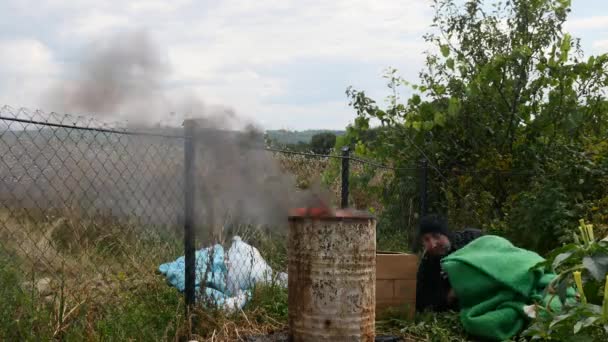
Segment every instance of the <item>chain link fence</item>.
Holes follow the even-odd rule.
[[[90,118],[5,107],[0,108],[0,300],[0,340],[49,339],[72,340],[169,340],[191,335],[194,329],[184,313],[187,306],[195,301],[205,307],[212,306],[230,312],[241,308],[254,297],[256,284],[264,283],[286,292],[286,231],[258,223],[260,217],[285,220],[276,200],[270,205],[259,205],[259,197],[281,198],[285,181],[279,178],[284,170],[262,146],[253,146],[254,139],[208,130],[187,131],[182,128],[138,128],[107,124]]]
[[[248,303],[260,303],[256,296],[262,283],[286,298],[287,272],[287,230],[259,223],[261,217],[285,223],[286,204],[281,201],[286,191],[326,188],[328,204],[335,207],[345,204],[367,210],[392,210],[402,213],[400,222],[384,222],[386,239],[381,245],[397,250],[407,248],[408,235],[419,205],[407,187],[419,181],[418,169],[397,170],[349,155],[295,154],[267,149],[256,139],[207,130],[188,131],[183,128],[139,128],[108,124],[89,118],[6,107],[0,108],[0,291],[0,340],[21,340],[30,338],[72,340],[169,340],[191,335],[194,330],[185,309],[194,302],[231,312],[245,308]],[[402,177],[404,188],[385,186],[387,177]],[[385,208],[381,202],[385,197],[396,198],[395,208]],[[295,176],[288,182],[282,179],[286,173]],[[261,198],[275,198],[263,206]],[[346,179],[341,170],[348,165]],[[287,183],[294,189],[284,189]]]
[[[0,111],[0,278],[4,314],[0,320],[0,339],[21,340],[37,336],[43,339],[86,338],[105,330],[111,331],[114,337],[127,337],[150,324],[154,316],[137,318],[129,328],[121,328],[115,317],[125,310],[132,310],[139,303],[154,308],[156,295],[165,291],[166,286],[155,273],[159,264],[178,257],[182,253],[183,229],[180,223],[183,215],[183,136],[113,128],[90,119],[3,107]]]

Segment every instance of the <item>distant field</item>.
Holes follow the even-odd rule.
[[[150,222],[169,221],[176,222],[177,215],[182,211],[183,155],[183,142],[167,138],[100,134],[84,131],[57,129],[4,131],[0,137],[0,175],[0,201],[4,207],[18,207],[43,209],[55,207],[77,206],[81,209],[101,210],[116,215],[148,217]]]
[[[269,138],[281,144],[296,144],[300,142],[305,143],[310,143],[313,136],[319,133],[330,132],[335,134],[338,136],[343,135],[346,131],[338,130],[310,130],[298,131],[276,130],[268,130],[266,132]]]

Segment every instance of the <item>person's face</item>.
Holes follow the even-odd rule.
[[[435,256],[442,256],[447,254],[450,248],[450,242],[447,236],[437,233],[427,233],[422,236],[422,241],[426,253]]]

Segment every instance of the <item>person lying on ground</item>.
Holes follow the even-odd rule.
[[[568,287],[562,295],[557,295],[551,284],[558,276],[543,266],[538,265],[546,260],[535,252],[518,247],[503,237],[492,235],[484,235],[472,241],[465,246],[442,259],[441,266],[447,275],[451,288],[458,300],[460,321],[465,331],[471,336],[484,341],[507,341],[520,334],[528,325],[531,318],[542,316],[545,320],[549,317],[560,317],[564,303],[572,307],[577,301],[574,287]]]
[[[479,229],[469,228],[456,232],[451,232],[445,219],[437,215],[430,215],[420,219],[418,231],[418,239],[423,245],[423,253],[418,268],[416,290],[416,311],[433,311],[437,312],[451,310],[458,311],[458,301],[450,285],[447,275],[441,265],[441,260],[452,253],[460,249],[484,234]]]

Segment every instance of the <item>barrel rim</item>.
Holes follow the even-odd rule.
[[[305,220],[307,219],[315,221],[348,221],[346,220],[361,221],[374,220],[377,218],[370,213],[366,211],[350,209],[339,209],[332,213],[324,213],[319,215],[296,214],[292,211],[288,216],[289,221],[298,220]]]
[[[290,221],[303,221],[308,220],[316,222],[326,221],[324,222],[333,221],[354,221],[361,222],[370,221],[374,221],[376,217],[344,217],[322,216],[318,217],[312,216],[289,216],[288,219]]]

